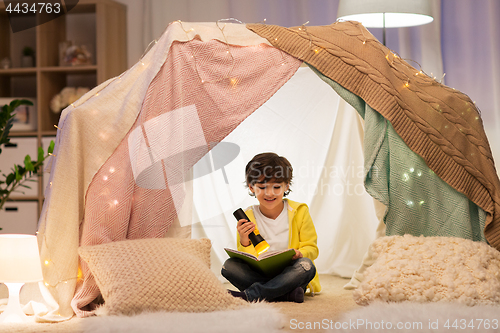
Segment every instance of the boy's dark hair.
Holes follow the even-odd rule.
[[[258,183],[274,182],[279,183],[283,182],[289,185],[291,184],[293,175],[293,169],[289,161],[284,157],[268,152],[270,153],[262,153],[255,156],[252,159],[246,166],[245,170],[246,182],[246,186],[252,185],[252,186]]]

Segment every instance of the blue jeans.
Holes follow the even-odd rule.
[[[285,268],[282,273],[272,278],[267,277],[258,272],[254,271],[251,267],[242,260],[235,258],[229,258],[222,267],[221,274],[238,289],[246,294],[248,301],[264,300],[271,301],[292,291],[298,287],[302,287],[305,290],[308,284],[314,277],[316,273],[316,268],[310,259],[304,257],[292,261],[290,265]]]

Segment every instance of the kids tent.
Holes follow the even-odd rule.
[[[486,242],[500,249],[500,184],[478,110],[465,94],[442,85],[412,66],[382,45],[361,25],[355,22],[337,22],[329,26],[287,28],[262,24],[198,23],[173,22],[138,63],[124,73],[101,84],[62,112],[38,232],[45,284],[53,299],[54,310],[45,317],[50,320],[91,314],[99,290],[89,269],[78,257],[78,247],[139,238],[206,236],[212,240],[213,261],[224,262],[223,246],[234,247],[235,229],[232,211],[253,202],[245,196],[243,166],[254,154],[264,151],[274,151],[290,160],[294,168],[293,199],[308,203],[319,237],[320,256],[317,261],[318,272],[350,276],[374,237],[379,219],[389,235],[451,236]]]

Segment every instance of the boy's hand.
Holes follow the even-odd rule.
[[[245,219],[242,219],[238,221],[237,226],[237,230],[239,234],[240,238],[240,242],[242,246],[246,247],[250,245],[251,243],[249,238],[248,235],[255,230],[255,226],[254,223]]]
[[[295,260],[303,257],[303,255],[299,250],[295,249],[293,250],[295,250],[295,254],[292,258],[292,260]]]

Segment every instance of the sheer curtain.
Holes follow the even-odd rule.
[[[442,0],[442,46],[444,69],[446,73],[446,84],[468,94],[481,111],[483,122],[492,150],[498,172],[500,160],[500,23],[498,19],[500,15],[500,2],[496,0],[481,0],[477,1],[461,0]]]
[[[302,184],[314,184],[319,191],[330,186],[330,192],[335,188],[335,181],[347,184],[349,173],[360,165],[362,132],[360,121],[342,100],[336,101],[332,96],[326,112],[329,121],[322,117],[314,118],[315,112],[307,117],[324,127],[312,133],[323,133],[322,145],[308,146],[290,144],[297,134],[284,125],[295,127],[305,120],[286,116],[273,125],[263,119],[277,114],[272,108],[272,102],[247,119],[247,123],[256,122],[244,131],[235,131],[227,140],[241,148],[237,156],[221,170],[195,179],[195,221],[204,221],[193,224],[193,237],[209,237],[214,242],[213,267],[216,272],[225,257],[223,246],[235,247],[235,226],[231,212],[237,206],[245,207],[257,202],[246,194],[242,183],[244,164],[256,153],[269,149],[288,157],[297,170],[312,170],[333,166],[343,173],[343,179],[338,178],[328,185],[319,173],[307,176],[302,180],[296,179],[290,199],[307,202],[316,217],[321,254],[316,263],[321,272],[349,276],[359,263],[364,252],[375,235],[376,221],[370,199],[363,196],[357,197],[367,208],[357,216],[341,207],[348,207],[353,197],[315,195]],[[500,24],[497,19],[500,15],[500,2],[496,0],[433,0],[435,21],[427,26],[387,30],[387,46],[416,67],[446,84],[468,94],[482,111],[483,122],[496,160],[500,160]],[[203,0],[118,0],[128,5],[128,54],[130,67],[137,62],[149,43],[160,36],[169,22],[177,20],[197,22],[234,18],[242,22],[260,22],[266,19],[266,23],[284,26],[313,25],[328,25],[336,20],[338,0],[256,0],[252,1],[222,0],[207,1]],[[381,41],[381,29],[370,30]],[[296,77],[307,76],[301,68]],[[333,215],[335,221],[321,224]],[[301,165],[302,161],[311,161],[309,167]],[[257,136],[257,128],[263,131]],[[305,151],[309,156],[300,155]],[[311,106],[303,106],[307,111]],[[306,92],[304,87],[298,91]]]

